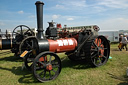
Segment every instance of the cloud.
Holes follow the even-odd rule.
[[[98,12],[98,13],[106,11],[108,9],[102,8],[104,7],[94,6],[93,9],[94,7],[94,11],[91,13],[95,13]]]
[[[57,4],[56,7],[56,8],[60,9],[64,9],[65,7],[62,5]]]
[[[67,13],[72,12],[77,12],[77,14],[91,14],[105,12],[109,10],[111,10],[111,8],[118,9],[124,9],[128,8],[128,0],[93,0],[95,1],[87,0],[89,1],[85,0],[59,0],[55,6],[54,8],[59,9],[63,9],[60,11],[64,10],[62,11],[67,11]]]
[[[75,19],[71,18],[67,18],[67,20],[68,20],[70,21]]]
[[[54,7],[57,9],[67,9],[65,10],[69,9],[68,10],[72,9],[73,11],[73,9],[77,10],[81,10],[79,9],[82,8],[87,7],[86,2],[86,0],[59,0],[56,6]]]
[[[113,8],[128,8],[128,0],[96,0],[99,1],[98,5],[100,5]]]
[[[18,11],[18,14],[24,14],[24,11],[20,10],[22,11]]]
[[[74,0],[68,3],[68,5],[71,5],[77,7],[86,7],[86,0],[80,0],[82,1],[78,0]],[[68,1],[69,1],[70,0],[68,0]]]
[[[123,17],[119,18],[108,19],[101,22],[98,22],[101,29],[102,30],[127,30],[128,28],[127,29],[128,25],[127,22],[128,24],[128,19],[122,18]]]
[[[65,3],[64,4],[66,5],[78,7],[86,7],[86,0],[66,0],[64,1]],[[68,2],[68,3],[67,4],[67,2]]]
[[[54,15],[53,14],[52,19],[56,19],[60,17],[60,15]]]
[[[28,16],[28,18],[36,18],[36,16],[35,15],[32,15]]]

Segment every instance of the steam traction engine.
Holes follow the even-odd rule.
[[[54,27],[54,22],[49,22],[49,26],[46,31],[45,33],[45,37],[43,34],[43,7],[44,3],[39,1],[38,1],[34,4],[36,4],[37,12],[37,20],[38,32],[37,37],[33,36],[26,37],[21,43],[19,47],[19,52],[23,54],[19,55],[24,58],[24,62],[27,69],[32,69],[34,75],[39,81],[44,82],[49,81],[54,79],[58,76],[61,71],[61,61],[57,54],[55,53],[65,52],[70,60],[76,61],[78,60],[87,59],[87,60],[92,66],[96,67],[104,65],[107,61],[109,57],[110,51],[110,46],[108,40],[103,36],[98,36],[97,33],[99,29],[97,26],[94,26],[90,28],[88,27],[83,27],[78,30],[80,31],[70,31],[70,29],[68,29],[68,31],[63,30],[65,29],[61,29],[61,31],[56,27]]]
[[[7,33],[7,30],[6,32],[6,36],[5,34],[6,38],[7,39],[2,39],[2,36],[0,35],[1,36],[0,39],[0,50],[6,50],[11,49],[12,53],[15,53],[15,56],[18,56],[19,54],[19,47],[21,43],[21,41],[25,38],[29,36],[34,36],[35,34],[28,26],[22,25],[20,25],[15,28],[14,29],[12,33],[12,35]]]

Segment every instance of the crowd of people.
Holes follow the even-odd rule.
[[[119,42],[119,46],[118,47],[121,52],[123,48],[124,50],[124,46],[127,52],[128,50],[127,46],[128,40],[128,35],[120,35]]]

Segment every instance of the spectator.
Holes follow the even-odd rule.
[[[121,51],[122,43],[121,43],[123,36],[124,35],[120,35],[118,48],[119,48],[120,52]]]
[[[121,51],[123,47],[125,47],[127,52],[127,45],[128,41],[126,37],[126,36],[125,34],[121,41],[122,44],[121,49]]]

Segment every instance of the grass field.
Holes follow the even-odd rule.
[[[17,58],[18,57],[14,57],[12,53],[7,51],[0,51],[0,85],[24,85],[28,84],[35,85],[128,85],[128,78],[126,75],[126,69],[128,66],[128,51],[122,50],[124,51],[119,51],[117,47],[117,44],[113,44],[112,46],[111,44],[111,55],[112,59],[109,59],[106,65],[96,68],[92,68],[87,65],[86,62],[74,62],[70,61],[67,57],[63,62],[62,60],[62,70],[59,76],[54,80],[49,82],[43,83],[38,82],[37,80],[33,78],[32,72],[31,72],[27,70],[26,69],[22,70],[22,65],[23,61],[22,60]],[[58,55],[62,57],[65,56],[64,54],[60,54]]]

